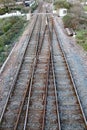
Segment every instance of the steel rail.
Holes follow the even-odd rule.
[[[37,52],[38,56],[37,54],[34,64],[35,62],[33,69],[33,71],[31,79],[30,88],[28,98],[28,100],[26,112],[25,121],[23,130],[26,130],[27,122],[29,111],[30,100],[31,96],[30,98],[31,94],[31,92],[33,81],[34,74],[37,61],[39,54]],[[43,118],[42,121],[43,119],[42,126],[42,130],[44,130],[45,119],[44,121],[45,117],[45,113],[46,101],[46,97],[45,95],[44,106],[43,114]],[[45,91],[46,96],[47,95],[47,91],[48,77],[48,71],[47,73],[47,77]],[[49,70],[49,61],[48,64],[48,68],[47,66],[48,69],[46,70]],[[46,31],[46,27],[45,26],[45,31]],[[45,34],[45,32],[43,33],[44,34]],[[48,56],[50,57],[50,55]],[[49,59],[50,62],[50,58]],[[44,35],[44,36],[45,36],[46,35]],[[42,41],[43,41],[43,40],[42,39]]]
[[[46,29],[46,25],[45,24],[44,31],[41,41],[38,42],[40,42],[39,45],[38,52],[38,56],[40,53],[42,48],[42,44],[43,42]]]
[[[21,112],[23,108],[24,103],[27,93],[28,90],[30,85],[31,79],[30,80],[28,83],[26,89],[27,87],[25,94],[24,93],[24,98],[20,108],[19,111],[17,119],[14,130],[16,130],[18,126],[18,123],[20,118]],[[40,40],[40,36],[41,24],[41,18],[40,21],[40,26],[38,36],[39,34],[37,41],[38,41],[37,44],[36,53],[36,57],[38,54],[39,45],[40,43],[39,44]],[[43,42],[43,38],[42,37],[41,44]],[[44,32],[43,35],[44,37],[45,30],[44,28]],[[34,63],[35,65],[35,61],[34,59]],[[40,47],[41,47],[42,46],[40,46]]]
[[[45,102],[44,107],[43,117],[42,130],[44,130],[45,126],[45,117],[46,113],[45,108],[46,110],[46,105],[47,93],[48,80],[49,74],[49,69],[50,59],[50,55],[51,53],[49,51],[49,60],[47,70],[47,74],[46,87],[45,94],[46,94],[45,98]],[[47,24],[46,27],[47,29]]]
[[[17,119],[14,130],[16,130],[18,126],[18,124],[20,117],[21,113],[24,103],[26,96],[28,90],[30,86],[32,77],[32,73],[31,75],[31,78],[27,85],[27,88],[24,96],[23,101],[20,108]],[[38,34],[37,41],[36,54],[34,55],[36,55],[34,59],[33,65],[34,63],[33,68],[34,68],[35,63],[36,64],[35,60],[36,62],[36,57],[38,55],[38,49],[40,37],[41,23],[41,18],[40,20],[40,24]],[[33,73],[33,69],[30,71]],[[30,91],[30,90],[29,89],[29,91]]]
[[[77,98],[78,103],[80,108],[81,113],[83,117],[84,122],[87,129],[87,123],[85,115],[83,110],[79,96],[77,91],[75,83],[73,77],[69,64],[67,60],[66,55],[63,48],[61,39],[58,38],[58,35],[55,23],[54,24],[54,19],[53,21],[53,26],[56,34],[57,40],[59,44],[60,49],[64,57],[66,64],[66,65],[68,69],[69,76],[71,80],[74,90],[75,94]]]
[[[7,107],[8,102],[13,90],[18,77],[18,75],[20,71],[23,61],[26,51],[30,41],[35,27],[38,17],[39,16],[35,16],[35,20],[34,20],[32,28],[30,32],[29,33],[28,43],[27,44],[23,53],[22,54],[22,58],[17,70],[16,74],[15,75],[15,79],[14,77],[13,83],[10,89],[7,97],[6,102],[3,109],[2,113],[0,117],[0,125],[3,119],[4,114]],[[22,104],[23,105],[24,100],[26,96],[27,90],[29,88],[27,88],[24,94],[24,96]],[[20,112],[21,111],[22,107],[20,107],[20,111],[19,110],[18,118],[16,124],[17,124],[19,118]],[[29,79],[27,82],[28,86],[30,82],[30,81]],[[39,12],[40,12],[41,8],[40,6]],[[15,128],[16,130],[16,127]]]
[[[52,52],[52,47],[51,49],[51,60],[52,64],[53,76],[54,83],[55,93],[56,101],[57,113],[58,123],[58,127],[59,129],[57,130],[61,130],[60,120],[59,111],[58,105],[57,92],[56,82],[54,69],[53,59]]]
[[[15,125],[14,130],[18,129],[17,128],[20,117],[20,116],[24,103],[27,93],[27,92],[29,88],[30,87],[28,87],[30,83],[30,79],[28,83],[27,82],[27,87],[25,88],[27,88],[25,92],[24,97],[21,104],[18,115]]]
[[[25,121],[24,121],[24,127],[23,127],[23,130],[26,130],[26,126],[27,126],[28,113],[29,114],[29,106],[30,106],[30,96],[31,96],[32,83],[33,84],[33,77],[34,77],[35,68],[37,63],[38,56],[39,56],[38,49],[39,47],[37,48],[36,56],[34,61],[33,71],[32,71],[31,82],[30,82],[30,89],[29,89],[29,94],[28,95],[27,109],[26,109]],[[43,38],[45,33],[45,32],[43,33]],[[44,31],[46,31],[46,27]],[[44,38],[42,39],[42,43]],[[38,46],[39,46],[39,43],[38,43]],[[40,46],[40,49],[41,49],[41,46]],[[41,44],[42,45],[42,44]]]
[[[29,36],[29,40],[25,50],[23,54],[21,62],[18,67],[15,77],[15,80],[14,78],[13,83],[10,89],[7,97],[6,102],[1,115],[0,118],[0,124],[2,122],[3,116],[5,111],[10,97],[15,85],[16,81],[18,77],[19,72],[22,65],[23,61],[27,48],[28,45],[30,41],[35,27],[38,16],[37,16],[33,25],[32,31],[31,32]]]
[[[32,85],[34,73],[35,68],[36,64],[36,60],[37,61],[35,57],[33,68],[31,79],[29,92],[28,96],[28,100],[26,112],[24,124],[23,130],[26,130],[27,121],[28,115],[28,111],[30,103],[30,98]]]
[[[39,16],[35,16],[35,18],[34,22],[32,26],[31,33],[30,31],[29,36],[28,40],[29,38],[28,43],[26,47],[24,52],[23,52],[21,61],[18,67],[17,71],[15,75],[15,77],[13,81],[13,83],[10,89],[7,97],[6,102],[2,111],[2,113],[0,117],[0,124],[1,124],[3,117],[5,111],[10,97],[15,85],[16,81],[18,77],[19,72],[23,62],[23,59],[25,55],[26,51],[30,41],[35,27],[38,17]],[[42,5],[41,5],[38,12],[40,12]]]
[[[57,112],[58,126],[58,130],[61,130],[60,120],[59,111],[58,105],[57,92],[56,82],[54,69],[53,58],[52,52],[52,48],[53,34],[53,21],[51,21],[52,23],[52,29],[50,29],[49,24],[49,18],[47,18],[49,31],[49,35],[50,39],[49,37],[50,42],[50,46],[51,60],[52,66],[53,76],[54,86],[55,92],[56,102]]]
[[[25,117],[24,127],[23,130],[26,130],[26,125],[27,125],[27,118],[28,118],[29,111],[28,110],[29,110],[29,105],[30,105],[30,95],[31,95],[32,83],[33,83],[34,71],[35,71],[36,62],[37,62],[38,55],[37,55],[37,57],[35,58],[34,67],[33,67],[33,73],[32,72],[31,83],[30,83],[30,90],[29,90],[29,95],[28,95],[28,103],[27,103],[26,116]],[[38,53],[37,53],[38,54]]]

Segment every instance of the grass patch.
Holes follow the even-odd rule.
[[[8,18],[1,20],[0,21],[0,26],[3,32],[2,33],[0,36],[0,67],[1,67],[3,63],[9,54],[9,52],[10,52],[12,47],[13,47],[15,39],[16,41],[17,39],[21,34],[23,32],[24,28],[27,23],[24,19],[23,17],[11,17],[13,18]]]
[[[84,11],[87,11],[87,6],[84,6]]]
[[[86,52],[87,50],[87,30],[81,30],[77,31],[77,37],[76,35],[77,43],[83,47]]]

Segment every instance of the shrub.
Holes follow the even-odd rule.
[[[15,18],[5,20],[7,19],[3,20],[5,21],[4,24],[8,21],[8,24],[4,27],[7,27],[4,29],[6,29],[3,35],[0,36],[0,67],[2,64],[5,60],[10,50],[10,48],[13,46],[11,44],[15,36],[17,36],[20,31],[23,27],[25,22],[26,21],[20,18],[21,17],[18,18],[15,17]],[[14,23],[13,25],[11,24]]]
[[[9,23],[5,25],[4,25],[3,29],[5,33],[6,32],[13,26],[11,25],[13,24]]]
[[[33,6],[32,4],[31,11],[32,14],[33,12],[38,6],[36,2]]]
[[[77,43],[83,47],[85,51],[86,50],[87,52],[87,36],[86,38],[87,34],[87,30],[78,30],[77,33],[76,40],[77,38]]]
[[[1,28],[0,31],[0,36],[4,34],[3,30]]]
[[[77,29],[77,28],[79,24],[79,22],[78,18],[72,15],[68,15],[70,14],[67,15],[63,17],[64,27],[67,28],[73,28],[74,30]]]
[[[67,15],[63,17],[64,27],[67,28],[69,27],[70,29],[72,27],[72,23],[71,22],[73,18],[71,15]]]
[[[60,0],[58,1],[57,1],[54,3],[55,9],[61,8],[65,8],[70,9],[71,6],[72,8],[72,5],[68,2],[67,2],[64,0]]]
[[[2,15],[8,12],[8,9],[4,7],[5,8],[0,8],[0,15]]]

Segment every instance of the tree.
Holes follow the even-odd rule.
[[[70,11],[68,15],[63,18],[64,23],[65,27],[73,28],[75,30],[76,28],[77,30],[79,26],[81,21],[81,17],[83,16],[83,9],[80,3],[76,4],[74,4],[70,9]]]
[[[0,4],[4,6],[3,7],[7,9],[8,11],[10,6],[15,4],[15,1],[13,0],[0,0]]]
[[[56,9],[61,8],[65,8],[70,9],[70,8],[72,5],[68,2],[65,0],[56,0],[54,3],[54,5]]]
[[[80,18],[83,14],[83,8],[81,4],[79,3],[74,5],[73,5],[70,10],[70,13],[74,15],[75,17]]]

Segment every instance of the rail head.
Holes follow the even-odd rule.
[[[52,52],[52,48],[51,50],[51,58],[52,66],[53,74],[54,84],[55,92],[56,100],[57,112],[58,124],[58,129],[61,130],[60,120],[59,111],[58,104],[57,91],[56,82],[54,69],[53,59]]]
[[[53,76],[54,86],[55,90],[56,102],[57,111],[58,125],[58,130],[61,130],[60,120],[59,111],[58,103],[57,92],[56,82],[54,68],[53,57],[52,52],[53,54],[52,50],[52,46],[53,38],[53,21],[51,21],[52,25],[52,27],[50,29],[49,22],[49,18],[47,16],[48,25],[49,33],[50,47],[50,55],[52,66]]]
[[[31,73],[31,77],[29,85],[28,83],[27,86],[29,88],[28,99],[26,112],[24,124],[24,128],[23,129],[25,130],[26,128],[28,115],[28,110],[30,102],[31,88],[33,80],[34,70],[36,65],[38,54],[38,49],[39,43],[40,33],[39,33],[41,29],[41,19],[39,19],[40,23],[40,26],[38,25],[39,28],[37,40],[36,39],[37,43],[36,45],[38,46],[36,46],[35,57],[33,63],[33,67]],[[23,104],[22,102],[22,108],[21,106],[20,112],[18,116],[18,121],[17,119],[16,125],[14,129],[15,130],[17,129],[20,116],[22,110]],[[26,93],[27,93],[27,92],[26,91]],[[26,95],[25,96],[26,98]]]
[[[55,24],[54,19],[53,21],[53,26],[56,34],[57,40],[58,42],[63,55],[67,66],[69,75],[74,89],[75,93],[76,96],[79,104],[80,108],[83,118],[86,128],[87,128],[87,122],[86,117],[83,110],[81,103],[81,101],[79,97],[79,95],[77,91],[75,82],[73,76],[72,72],[70,68],[70,66],[66,57],[65,51],[64,51],[61,39],[59,37],[58,39],[58,34]]]

